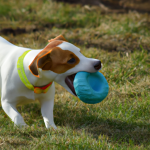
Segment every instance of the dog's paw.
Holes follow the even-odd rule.
[[[46,119],[48,118],[43,117],[45,125],[47,129],[53,127],[56,131],[57,128],[53,120],[54,119],[50,120]]]
[[[17,117],[13,117],[15,118],[11,121],[13,121],[15,125],[20,126],[26,126],[27,125],[24,121],[23,117],[20,115],[15,116]]]
[[[56,131],[57,128],[55,124],[51,124],[47,121],[46,123],[45,121],[45,125],[47,129],[53,127]]]
[[[23,129],[27,129],[29,126],[26,124],[20,124],[18,125],[14,124],[15,129],[16,128]]]
[[[57,128],[55,124],[54,124],[52,125],[51,125],[56,131]]]

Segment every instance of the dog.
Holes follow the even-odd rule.
[[[27,126],[22,116],[17,110],[17,105],[21,105],[33,102],[36,100],[38,100],[41,106],[41,112],[46,128],[52,127],[57,130],[57,128],[54,122],[53,115],[54,97],[55,91],[55,87],[54,82],[56,82],[65,88],[69,92],[75,96],[77,96],[73,85],[73,81],[75,76],[77,72],[83,71],[93,73],[99,71],[101,68],[101,64],[100,60],[96,59],[88,58],[81,54],[80,49],[74,45],[70,43],[61,35],[60,35],[55,38],[48,41],[48,45],[43,49],[39,49],[33,50],[33,49],[16,46],[12,44],[0,36],[0,75],[1,105],[6,114],[7,114],[17,127],[22,127]]]

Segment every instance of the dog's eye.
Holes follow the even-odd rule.
[[[75,63],[76,59],[75,61],[75,58],[71,58],[70,61],[69,59],[67,63],[71,64]]]

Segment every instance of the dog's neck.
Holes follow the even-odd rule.
[[[38,50],[32,50],[26,54],[25,58],[24,56],[23,64],[25,73],[30,83],[34,86],[40,86],[38,87],[44,86],[48,84],[54,80],[54,76],[53,73],[50,73],[50,71],[43,71],[42,69],[38,69],[39,75],[39,77],[34,76],[30,71],[29,68],[29,66],[37,55],[42,49]],[[51,76],[49,75],[51,74]]]

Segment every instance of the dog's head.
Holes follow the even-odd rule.
[[[96,72],[101,69],[101,63],[99,60],[85,57],[85,56],[80,53],[80,49],[75,46],[67,41],[62,35],[59,36],[54,39],[50,40],[49,39],[49,44],[37,55],[29,66],[30,71],[31,71],[34,76],[39,77],[41,76],[51,81],[52,80],[63,86],[66,90],[68,90],[71,94],[76,95],[74,88],[73,83],[74,78],[77,72],[81,71],[90,72]]]

